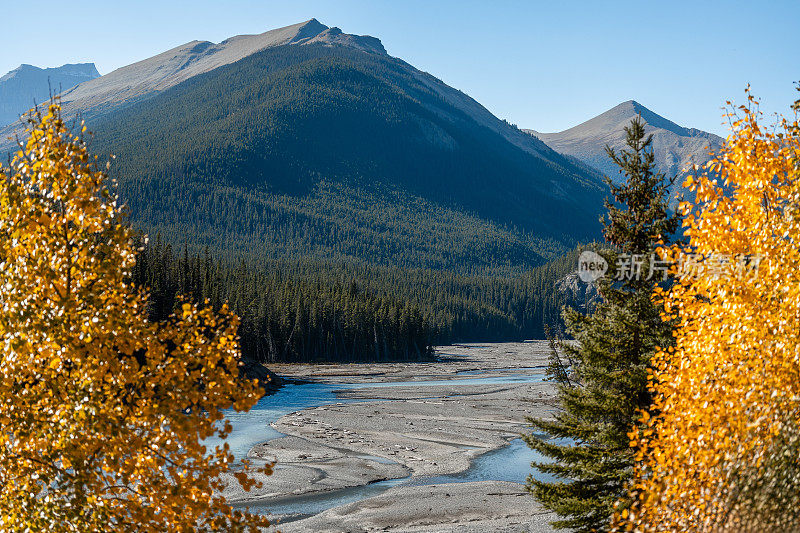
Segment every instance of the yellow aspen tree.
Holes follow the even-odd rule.
[[[651,381],[655,402],[630,436],[639,462],[631,492],[635,504],[615,516],[615,529],[629,531],[741,532],[800,531],[800,171],[800,139],[796,123],[783,120],[771,128],[762,127],[756,101],[748,92],[749,103],[732,113],[732,134],[703,174],[685,181],[696,192],[696,203],[682,203],[688,245],[672,247],[664,253],[674,261],[678,282],[664,294],[665,318],[676,320],[676,343],[674,349],[662,350],[652,362]]]
[[[223,409],[248,410],[261,396],[256,383],[239,378],[236,317],[223,308],[219,313],[187,303],[165,323],[147,323],[147,296],[129,282],[136,252],[132,231],[124,221],[114,192],[109,188],[105,166],[89,155],[81,133],[72,134],[62,118],[57,102],[51,103],[45,115],[37,112],[31,119],[27,142],[0,175],[0,531],[55,532],[146,531],[257,531],[267,520],[233,510],[220,495],[220,473],[230,470],[233,460],[227,444],[207,450],[201,440],[215,434],[225,438],[232,428],[223,422]],[[247,465],[234,474],[246,489],[253,485]]]

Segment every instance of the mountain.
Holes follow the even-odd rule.
[[[597,218],[606,189],[591,169],[554,151],[540,141],[496,117],[470,97],[397,58],[389,56],[377,38],[349,35],[312,20],[259,35],[233,37],[219,44],[192,42],[103,76],[63,94],[65,113],[81,112],[93,133],[92,150],[105,155],[116,154],[113,171],[135,226],[176,245],[209,246],[232,257],[303,258],[419,268],[508,273],[539,264],[582,241],[599,236]]]
[[[640,115],[647,125],[646,131],[653,134],[653,145],[657,167],[668,176],[681,175],[691,163],[702,164],[710,160],[708,150],[716,151],[721,147],[723,139],[716,135],[696,129],[682,127],[657,114],[635,101],[631,100],[622,103],[607,111],[575,127],[556,133],[542,133],[532,130],[524,130],[541,140],[556,151],[576,158],[594,167],[617,182],[622,178],[618,169],[608,157],[605,151],[606,144],[618,150],[625,147],[625,136],[624,129],[635,116]]]
[[[100,76],[94,64],[90,63],[83,64],[67,64],[60,67],[44,69],[30,65],[24,64],[0,77],[0,126],[5,126],[17,122],[19,118],[36,104],[48,100],[51,89],[54,93],[71,89],[77,85],[94,79]]]

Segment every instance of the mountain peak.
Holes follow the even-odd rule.
[[[668,175],[680,175],[690,164],[701,164],[709,159],[708,150],[717,150],[723,140],[714,134],[681,126],[654,112],[642,104],[634,100],[627,100],[584,122],[561,132],[553,133],[540,133],[530,130],[532,134],[560,153],[577,158],[609,176],[621,179],[618,169],[609,159],[605,151],[606,144],[616,149],[625,149],[625,136],[624,129],[635,116],[640,116],[646,124],[646,132],[654,136],[653,146],[658,168]]]
[[[640,103],[635,100],[630,99],[619,104],[610,110],[608,111],[612,111],[616,110],[621,113],[627,114],[633,117],[637,115],[642,114],[652,113],[649,109]]]
[[[52,76],[73,76],[79,78],[84,78],[87,80],[96,78],[100,76],[94,63],[88,63],[66,64],[59,67],[45,68],[38,67],[27,63],[23,63],[18,67],[12,70],[0,77],[0,81],[4,81],[21,76],[37,75]]]
[[[312,18],[304,22],[297,24],[305,31],[315,31],[319,33],[329,27],[323,24],[316,18]]]
[[[200,43],[206,45],[203,50],[206,54],[216,53],[224,49],[225,55],[235,55],[240,59],[267,47],[287,45],[299,45],[319,43],[330,46],[337,45],[355,48],[365,52],[377,53],[385,55],[386,51],[379,39],[369,36],[361,36],[344,33],[339,27],[330,27],[313,18],[306,21],[281,28],[270,30],[260,34],[238,35],[227,39],[216,45],[212,43]],[[187,45],[174,50],[184,49]]]
[[[289,44],[302,44],[321,43],[327,45],[336,45],[345,46],[358,49],[362,51],[375,53],[386,55],[387,53],[380,40],[371,36],[362,36],[344,33],[339,27],[329,27],[321,23],[317,19],[313,18],[307,21],[287,28],[296,28],[297,33],[289,42]]]
[[[123,106],[145,99],[193,77],[236,62],[269,48],[288,45],[297,46],[309,44],[346,47],[370,54],[388,55],[380,40],[374,37],[348,34],[335,27],[330,27],[313,18],[302,22],[257,34],[233,36],[219,43],[195,40],[101,76],[92,63],[67,65],[55,69],[43,69],[25,64],[3,76],[0,80],[10,92],[10,84],[17,84],[20,79],[34,79],[37,87],[44,87],[44,92],[19,92],[21,100],[15,101],[6,94],[0,94],[0,146],[19,129],[18,116],[32,107],[34,100],[40,102],[49,97],[50,89],[61,91],[62,107],[66,117],[87,110]]]
[[[689,128],[683,127],[654,112],[638,102],[634,100],[629,100],[619,104],[608,111],[595,118],[598,119],[603,117],[621,122],[628,122],[638,115],[651,127],[666,130],[681,136],[693,136],[693,132],[699,131]]]
[[[52,91],[67,90],[77,85],[91,80],[100,76],[93,63],[73,64],[66,64],[60,67],[48,68],[42,68],[23,63],[15,69],[0,77],[0,126],[17,122],[21,114],[32,108],[36,103],[47,101]]]

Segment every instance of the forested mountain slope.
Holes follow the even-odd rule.
[[[275,258],[306,256],[328,259],[361,260],[382,265],[508,272],[536,264],[598,234],[597,216],[606,192],[594,174],[494,116],[465,95],[387,54],[339,43],[309,43],[304,46],[274,46],[192,78],[146,100],[91,119],[94,151],[117,156],[113,170],[136,225],[153,235],[158,231],[168,241]]]

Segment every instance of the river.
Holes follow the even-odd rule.
[[[524,373],[518,373],[480,377],[480,371],[470,371],[467,378],[456,376],[446,379],[410,380],[358,383],[289,383],[273,395],[264,397],[249,411],[244,413],[228,412],[227,417],[234,429],[226,440],[237,460],[245,458],[249,450],[260,443],[284,436],[269,425],[282,417],[301,410],[334,404],[378,401],[374,399],[346,399],[337,396],[337,391],[394,387],[412,387],[417,390],[423,390],[427,387],[512,384],[541,382],[543,370],[530,368]],[[509,445],[477,456],[467,470],[456,474],[437,476],[418,476],[387,480],[360,486],[301,496],[295,496],[258,502],[250,502],[246,505],[251,511],[279,515],[310,516],[335,507],[378,495],[392,487],[494,480],[524,483],[528,475],[534,474],[538,479],[549,479],[546,475],[531,468],[531,462],[544,460],[520,439],[513,439]],[[381,457],[365,456],[377,461],[393,462]],[[219,443],[219,439],[207,439],[206,444],[213,445]]]

